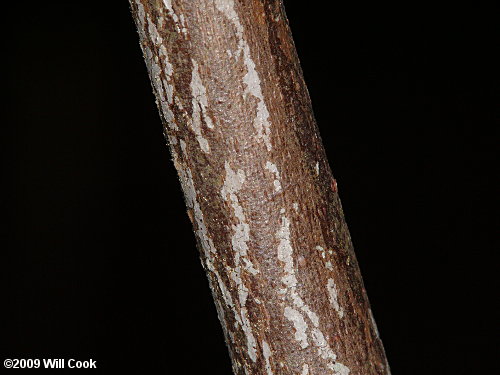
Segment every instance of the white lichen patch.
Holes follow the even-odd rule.
[[[170,0],[163,0],[163,2],[169,13],[174,14],[174,12],[172,6],[172,1]]]
[[[247,72],[243,78],[243,81],[246,86],[245,95],[251,95],[258,99],[256,116],[252,122],[257,132],[257,137],[263,141],[268,151],[272,149],[270,138],[271,127],[269,120],[269,112],[265,103],[261,87],[260,79],[256,70],[254,61],[251,57],[250,48],[244,37],[244,29],[241,23],[238,15],[234,8],[234,0],[216,0],[215,4],[218,10],[223,13],[234,26],[236,30],[236,35],[238,42],[237,51],[234,52],[236,56],[243,56],[243,61],[247,70]]]
[[[149,74],[157,99],[157,103],[164,118],[170,128],[174,130],[179,130],[174,120],[174,115],[171,108],[173,93],[173,87],[170,83],[170,79],[173,72],[173,68],[168,59],[165,46],[162,44],[163,40],[154,23],[150,17],[145,14],[144,8],[141,2],[136,0],[139,25],[138,26],[139,35],[142,42],[141,45]],[[152,42],[158,53],[156,55],[145,43],[148,39]],[[162,79],[161,75],[162,71],[162,66],[161,62],[163,62],[163,71],[168,79]],[[158,58],[159,55],[164,60],[162,61]]]
[[[179,14],[179,18],[181,27],[181,31],[186,37],[187,35],[187,29],[184,15],[183,14]]]
[[[148,20],[148,32],[151,40],[155,45],[159,45],[161,44],[163,40],[158,31],[155,25],[152,21],[148,14],[147,18]]]
[[[315,166],[315,171],[316,175],[319,175],[320,169],[319,162],[317,162]]]
[[[263,340],[262,343],[262,349],[267,375],[273,375],[272,366],[271,368],[270,359],[272,353],[269,346],[267,342]]]
[[[225,303],[234,313],[236,310],[230,293],[226,286],[222,280],[222,279],[216,270],[213,270],[216,276],[216,278],[218,282],[219,288],[221,291],[222,296]],[[235,315],[235,321],[241,324],[241,320],[238,313],[236,311]]]
[[[350,371],[350,369],[346,366],[341,363],[338,362],[334,364],[329,366],[333,371],[334,371],[335,375],[349,375]]]
[[[168,134],[170,135],[167,135],[168,141],[168,145],[176,145],[178,144],[178,140],[176,136],[172,135]]]
[[[162,60],[164,68],[164,72],[167,79],[162,79],[163,87],[164,87],[167,99],[167,103],[169,110],[174,101],[174,89],[172,81],[173,69],[173,65],[169,62],[167,51],[163,44],[158,47],[159,56]],[[176,128],[175,124],[173,124],[175,127]]]
[[[337,361],[336,360],[337,357],[326,341],[323,334],[320,330],[315,328],[312,333],[313,339],[318,351],[318,354],[324,359],[330,361],[328,364],[328,368],[332,371],[334,375],[348,375],[350,371],[348,367]]]
[[[245,182],[245,173],[241,169],[236,172],[232,170],[228,162],[226,162],[225,165],[226,176],[224,182],[221,192],[223,199],[231,203],[234,213],[235,218],[238,220],[238,224],[234,225],[233,226],[234,233],[232,237],[232,245],[237,262],[241,258],[246,264],[246,270],[255,275],[258,271],[254,268],[252,263],[247,257],[248,246],[247,243],[250,239],[250,228],[236,194],[242,187]]]
[[[170,84],[167,80],[163,79],[162,78],[163,86],[164,86],[167,98],[168,105],[171,105],[173,102],[173,85]]]
[[[237,324],[243,325],[242,320],[236,308],[232,298],[230,292],[223,281],[213,264],[217,251],[206,227],[202,210],[197,198],[197,194],[194,183],[191,171],[188,167],[184,167],[179,161],[179,158],[173,147],[171,148],[174,164],[178,172],[186,201],[187,208],[192,210],[195,227],[195,232],[200,241],[202,250],[205,258],[205,263],[207,270],[213,273],[222,295],[225,304],[233,311],[235,318]],[[225,332],[227,324],[225,318],[223,309],[218,308],[218,313]],[[186,144],[181,138],[180,143],[182,151],[186,153]],[[211,288],[214,287],[209,277]],[[228,335],[233,336],[230,330]]]
[[[161,79],[161,74],[162,70],[157,56],[155,56],[149,47],[145,46],[143,48],[145,60],[153,87],[156,93],[157,101],[165,120],[170,127],[175,130],[178,130],[174,120],[174,115],[165,97],[165,92],[169,92],[171,89],[166,81]],[[163,86],[165,82],[166,86]]]
[[[181,150],[184,155],[188,154],[187,153],[187,146],[184,140],[181,139],[180,142]]]
[[[338,298],[338,291],[333,279],[329,278],[327,282],[327,288],[329,296],[330,301],[332,305],[337,312],[340,318],[343,318],[344,314],[343,308],[339,305]]]
[[[315,249],[319,251],[323,259],[324,258],[326,257],[325,249],[324,248],[320,246],[316,246]]]
[[[212,259],[211,253],[216,253],[216,250],[212,240],[209,235],[205,224],[201,208],[197,200],[197,196],[190,168],[182,169],[179,164],[175,159],[173,163],[178,165],[178,172],[186,200],[187,207],[193,210],[195,220],[197,229],[196,233],[200,239],[203,248],[208,261]],[[181,147],[185,148],[185,142],[181,139]],[[214,268],[209,265],[209,269]]]
[[[380,339],[380,337],[377,325],[373,315],[373,313],[371,309],[369,309],[369,314],[372,325],[375,331],[376,335],[377,338]]]
[[[247,352],[252,361],[256,363],[257,357],[257,344],[255,338],[253,334],[252,327],[250,321],[248,317],[248,311],[246,306],[245,306],[248,294],[248,290],[241,280],[241,276],[234,276],[234,279],[237,284],[239,283],[238,293],[239,297],[240,307],[240,311],[241,323],[242,329],[247,339]]]
[[[303,364],[302,369],[301,375],[309,375],[309,368],[308,364]]]
[[[299,209],[299,204],[296,202],[294,202],[292,206],[293,206],[293,208],[297,213]]]
[[[199,67],[195,60],[192,60],[193,66],[193,70],[191,84],[191,89],[192,95],[194,100],[196,100],[202,113],[203,118],[207,127],[213,130],[214,126],[212,121],[207,112],[208,103],[207,92],[206,88],[204,86],[199,73]]]
[[[157,20],[158,26],[159,28],[163,28],[165,22],[165,18],[164,17],[160,15],[158,18],[158,22]]]
[[[164,58],[163,62],[165,67],[165,72],[166,76],[170,79],[172,77],[173,71],[173,67],[171,63],[169,62],[166,47],[162,44],[159,48],[159,55]]]
[[[172,130],[179,130],[177,126],[174,121],[174,116],[171,107],[174,102],[174,87],[172,82],[173,68],[172,64],[169,61],[167,51],[164,45],[162,43],[158,49],[159,56],[162,60],[166,79],[161,79],[166,96],[166,102],[162,92],[161,99],[161,105],[162,111],[166,119],[169,126]]]
[[[326,253],[333,254],[333,252],[330,248],[327,252],[323,247],[319,246],[316,246],[315,249],[319,251],[322,258],[325,259],[326,259]],[[325,266],[328,270],[333,271],[333,266],[331,262],[332,261],[326,261],[325,264]]]
[[[289,298],[295,308],[285,305],[284,312],[285,317],[292,322],[295,330],[295,338],[299,343],[302,349],[308,346],[310,339],[317,350],[319,356],[327,361],[328,366],[334,375],[345,375],[345,370],[350,371],[347,367],[336,361],[337,357],[329,345],[320,327],[319,317],[311,309],[301,298],[297,291],[298,283],[295,273],[292,242],[291,244],[290,222],[282,208],[281,226],[276,235],[279,241],[277,258],[283,263],[283,273],[282,282],[286,287],[280,291],[284,299]],[[310,329],[304,318],[304,313],[311,322],[314,327]],[[320,246],[316,246],[317,250],[324,253],[324,249]],[[343,374],[340,370],[344,371]]]
[[[214,128],[212,122],[206,111],[208,105],[206,91],[205,87],[204,87],[199,74],[199,69],[198,65],[194,59],[192,59],[192,64],[193,66],[191,84],[190,83],[192,98],[192,118],[189,122],[190,125],[202,150],[206,153],[210,152],[208,141],[203,137],[202,130],[202,115],[206,125],[210,128]]]
[[[272,173],[273,173],[275,178],[273,182],[275,190],[275,192],[280,192],[281,190],[280,173],[277,167],[273,162],[267,161],[265,166],[265,170],[266,169]]]
[[[181,101],[178,97],[179,96],[175,96],[174,99],[174,101],[178,108],[182,111],[184,111],[184,108]]]
[[[257,345],[248,316],[246,304],[249,291],[242,278],[242,270],[254,275],[259,272],[248,257],[248,245],[247,243],[250,239],[250,228],[238,198],[237,194],[242,188],[245,182],[245,174],[243,170],[233,171],[227,161],[225,167],[226,174],[223,186],[221,190],[221,194],[224,200],[231,203],[237,224],[232,224],[233,234],[231,242],[234,253],[234,269],[230,269],[230,274],[236,285],[240,309],[240,314],[242,329],[247,339],[247,351],[250,358],[255,362],[257,358]]]
[[[295,288],[297,281],[295,276],[295,272],[293,260],[293,249],[291,245],[290,234],[290,223],[287,217],[283,215],[281,219],[281,226],[279,230],[276,235],[279,240],[278,251],[278,259],[284,263],[284,275],[281,281],[286,285],[287,289],[289,288]]]
[[[187,34],[187,30],[186,30],[184,18],[182,14],[179,16],[177,15],[172,6],[172,1],[170,0],[163,0],[163,3],[166,9],[167,9],[167,13],[171,16],[175,26],[178,32],[183,34],[185,35]]]
[[[323,334],[318,328],[314,328],[312,331],[312,338],[315,345],[317,347],[318,353],[323,359],[334,361],[336,360],[337,356],[329,346]]]
[[[246,304],[248,293],[248,289],[244,284],[241,278],[241,267],[238,263],[234,270],[228,270],[237,287],[238,293],[239,311],[237,309],[229,291],[213,264],[214,260],[214,256],[217,252],[212,240],[209,235],[205,224],[202,210],[197,200],[197,196],[190,168],[185,168],[179,163],[177,154],[173,151],[174,164],[178,171],[186,200],[186,204],[188,208],[193,210],[194,220],[196,224],[196,234],[200,240],[202,249],[205,256],[205,262],[207,269],[213,273],[222,295],[224,302],[234,314],[235,320],[235,325],[240,325],[247,339],[248,351],[249,357],[255,362],[257,358],[257,343],[253,334],[247,311]],[[224,327],[227,326],[223,310],[219,309],[219,317]],[[186,145],[184,141],[180,140],[181,148],[185,153]],[[231,188],[226,189],[231,190]]]
[[[144,7],[140,0],[135,0],[136,5],[137,7],[137,11],[138,19],[140,24],[139,25],[140,27],[138,28],[140,34],[143,30],[145,25],[146,17]]]
[[[295,339],[300,342],[301,348],[307,348],[309,345],[306,332],[308,326],[305,321],[301,313],[296,310],[292,308],[287,306],[284,310],[285,317],[293,323],[295,330]]]

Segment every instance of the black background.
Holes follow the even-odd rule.
[[[230,374],[229,361],[176,176],[167,148],[127,2],[23,2],[3,8],[5,80],[8,99],[2,131],[2,208],[8,223],[2,226],[1,297],[2,320],[0,353],[3,358],[93,358],[104,372],[127,369],[137,373]],[[497,295],[491,285],[495,269],[492,259],[494,228],[493,160],[497,141],[493,126],[494,82],[492,71],[497,36],[487,8],[436,11],[435,6],[392,6],[332,5],[287,1],[287,11],[324,143],[335,175],[370,299],[394,374],[492,374],[496,312],[493,308]]]

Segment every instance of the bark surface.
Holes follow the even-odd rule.
[[[282,3],[276,0],[129,0],[140,37],[140,41],[175,166],[179,175],[187,207],[229,350],[235,374],[337,374],[388,374],[389,370],[368,301],[339,199],[336,182],[332,175],[320,137]]]

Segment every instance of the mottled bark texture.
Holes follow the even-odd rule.
[[[337,192],[337,184],[331,173],[318,130],[282,3],[276,0],[130,0],[132,10],[174,163],[179,175],[190,217],[228,346],[235,374],[360,374],[388,374],[389,370],[372,315]]]

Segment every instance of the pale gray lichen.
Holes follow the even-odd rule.
[[[327,282],[327,289],[329,294],[329,298],[332,305],[337,312],[340,318],[343,318],[344,312],[338,301],[338,292],[335,284],[333,279],[329,278]]]
[[[264,99],[261,87],[261,82],[255,67],[255,64],[251,57],[250,48],[244,37],[244,29],[241,23],[238,15],[234,8],[234,0],[216,0],[215,4],[218,10],[224,14],[231,23],[235,26],[238,43],[237,51],[235,51],[235,55],[243,55],[243,59],[247,72],[243,78],[243,81],[246,86],[245,95],[249,94],[258,99],[256,116],[252,122],[257,132],[257,137],[263,141],[268,151],[272,149],[270,138],[271,129],[269,119],[270,115]]]
[[[268,344],[265,340],[262,340],[262,350],[265,363],[265,367],[266,369],[267,375],[273,375],[273,373],[270,362],[270,358],[272,354],[272,353]]]
[[[250,239],[250,227],[243,212],[243,208],[240,204],[236,193],[241,190],[245,181],[245,174],[243,170],[233,171],[226,160],[225,167],[226,174],[223,186],[221,190],[221,195],[225,201],[230,202],[233,209],[234,215],[238,222],[232,225],[233,233],[231,241],[234,254],[234,260],[235,268],[229,270],[232,278],[236,284],[238,293],[240,308],[240,313],[242,329],[247,337],[247,344],[249,357],[255,362],[257,358],[257,345],[248,316],[246,304],[249,291],[242,279],[242,270],[254,275],[259,272],[248,257],[248,245],[247,243]],[[240,262],[244,263],[243,268]]]
[[[202,133],[202,121],[201,123],[202,115],[207,126],[213,128],[210,118],[206,113],[207,101],[206,94],[206,90],[202,83],[199,73],[197,62],[192,58],[192,63],[193,67],[192,72],[192,77],[190,87],[191,87],[192,103],[192,117],[189,123],[194,132],[201,149],[206,153],[210,152],[209,142],[204,137]]]
[[[293,248],[291,243],[290,222],[285,214],[285,210],[281,208],[281,226],[275,236],[279,239],[278,250],[278,259],[284,263],[284,275],[281,280],[286,287],[280,291],[283,297],[289,296],[294,306],[303,311],[309,319],[314,327],[310,330],[301,313],[296,309],[286,306],[284,312],[285,317],[293,323],[295,331],[295,338],[300,344],[302,349],[307,347],[309,337],[310,337],[320,357],[328,361],[328,366],[334,375],[346,375],[350,372],[347,367],[336,361],[337,357],[327,342],[322,331],[320,329],[318,317],[302,299],[297,292],[297,286],[298,282],[295,273],[295,269],[293,259]],[[317,246],[318,250],[324,253],[324,249],[320,246]],[[306,334],[309,329],[309,336]]]

